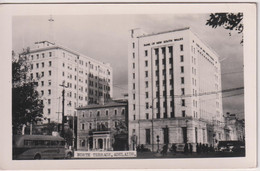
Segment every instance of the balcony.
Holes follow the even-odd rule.
[[[89,134],[110,134],[111,130],[111,128],[101,128],[99,129],[91,129],[89,132]]]

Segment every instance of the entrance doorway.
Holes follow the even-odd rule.
[[[98,139],[98,147],[99,149],[103,149],[103,140],[102,139]]]

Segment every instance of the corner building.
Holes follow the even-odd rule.
[[[65,116],[76,116],[77,114],[75,108],[99,102],[100,97],[104,97],[105,100],[109,99],[113,93],[112,90],[112,69],[109,64],[104,63],[59,45],[46,41],[39,42],[36,42],[36,48],[30,50],[24,55],[26,55],[30,65],[30,69],[29,78],[37,83],[37,90],[42,98],[44,104],[43,115],[46,119],[44,122],[53,122],[62,123],[62,96],[63,84],[66,86],[65,91],[65,95],[64,110]]]
[[[145,34],[139,29],[131,30],[129,37],[128,55],[129,107],[129,140],[130,148],[135,149],[137,145],[142,145],[156,152],[158,143],[160,149],[165,144],[179,144],[190,143],[195,147],[197,143],[212,145],[216,147],[217,142],[224,139],[224,122],[222,105],[221,82],[221,69],[218,55],[187,28],[151,34]]]

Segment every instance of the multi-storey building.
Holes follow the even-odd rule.
[[[129,110],[129,142],[132,147],[142,144],[153,150],[157,150],[157,140],[159,140],[159,145],[175,143],[190,143],[195,146],[196,143],[213,144],[219,140],[224,140],[224,124],[222,105],[221,82],[221,69],[218,55],[187,28],[151,34],[145,34],[139,29],[131,30],[129,38],[128,54]]]
[[[94,150],[102,150],[106,151],[117,150],[124,150],[128,149],[128,136],[127,132],[128,120],[128,108],[127,101],[111,101],[104,103],[88,105],[84,107],[78,107],[78,124],[77,133],[78,145],[77,143],[78,150],[90,151]]]
[[[64,47],[47,41],[43,41],[34,43],[38,46],[34,49],[30,49],[26,54],[28,60],[31,66],[30,67],[29,77],[37,82],[37,90],[43,99],[44,107],[43,113],[48,122],[56,122],[61,123],[62,119],[62,92],[63,88],[61,85],[66,86],[65,91],[65,96],[64,109],[65,116],[76,116],[76,107],[83,106],[88,104],[97,103],[100,97],[104,97],[105,100],[109,99],[112,95],[112,69],[109,64],[104,63],[96,60]]]

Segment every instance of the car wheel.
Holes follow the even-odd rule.
[[[37,160],[41,159],[41,155],[40,154],[36,154],[34,157],[35,160]]]

